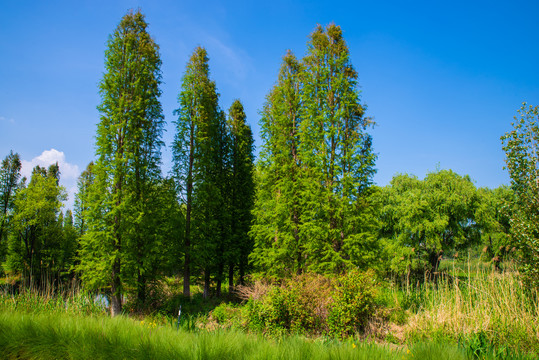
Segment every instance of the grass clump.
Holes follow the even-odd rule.
[[[106,314],[106,309],[101,299],[94,294],[77,289],[76,291],[61,291],[57,292],[51,291],[42,291],[30,289],[24,289],[16,293],[12,293],[5,290],[0,292],[0,309],[7,311],[18,311],[28,313],[58,313],[56,312],[69,313],[75,315],[101,315]]]
[[[441,337],[460,342],[471,348],[481,343],[483,348],[500,349],[507,354],[516,349],[534,355],[539,355],[539,304],[537,294],[530,294],[519,279],[517,274],[510,272],[481,272],[477,269],[477,273],[467,277],[464,281],[456,277],[446,277],[434,284],[425,284],[419,291],[423,292],[424,300],[419,310],[410,316],[405,327],[406,338],[412,341],[419,339],[431,339],[435,337]]]

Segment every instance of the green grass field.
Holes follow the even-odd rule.
[[[427,283],[407,289],[398,289],[387,284],[381,290],[385,310],[391,314],[384,325],[390,330],[356,335],[343,340],[322,336],[285,335],[272,337],[245,327],[245,319],[233,319],[228,323],[244,325],[222,326],[209,320],[218,301],[215,297],[206,304],[197,298],[184,308],[181,326],[177,330],[174,316],[158,311],[150,315],[135,315],[110,318],[104,308],[95,302],[95,295],[78,290],[64,293],[23,291],[15,295],[5,291],[0,293],[0,357],[11,359],[262,359],[502,359],[537,359],[539,354],[539,306],[537,294],[530,293],[520,281],[515,272],[502,273],[490,271],[483,266],[475,267],[455,264],[459,275],[440,279],[435,283]],[[242,316],[242,311],[233,311],[231,316]],[[235,304],[231,309],[238,309],[243,305]]]
[[[181,329],[177,330],[171,326],[159,326],[154,323],[138,321],[124,317],[118,317],[113,319],[101,316],[78,316],[62,313],[48,313],[42,314],[18,312],[1,312],[0,317],[0,347],[5,358],[30,359],[311,359],[438,359],[468,359],[466,352],[454,345],[444,345],[440,343],[420,343],[410,346],[393,347],[368,343],[358,343],[351,341],[340,342],[321,339],[311,340],[296,336],[272,339],[232,330],[209,332],[187,332]]]

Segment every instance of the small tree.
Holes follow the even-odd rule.
[[[514,116],[513,129],[501,137],[503,148],[506,154],[506,167],[511,178],[511,186],[515,195],[513,212],[511,218],[511,235],[522,256],[522,269],[530,285],[539,287],[539,156],[538,152],[539,144],[539,106],[532,106],[524,103],[518,111],[518,116]]]
[[[11,151],[9,155],[2,161],[0,169],[0,250],[2,245],[9,214],[13,207],[15,191],[16,191],[20,177],[21,162],[18,154]]]
[[[476,212],[476,220],[481,228],[481,239],[483,247],[482,257],[484,261],[492,262],[497,269],[499,269],[500,262],[504,261],[512,252],[512,247],[510,235],[510,219],[512,212],[513,192],[510,187],[503,185],[495,189],[483,188],[478,189],[478,194],[480,198],[480,204]]]
[[[59,177],[58,164],[50,166],[48,170],[38,166],[34,168],[30,182],[27,187],[22,188],[17,192],[14,203],[14,212],[11,222],[12,231],[10,233],[6,265],[7,270],[26,275],[30,282],[39,282],[41,275],[47,276],[57,276],[63,263],[62,225],[60,220],[62,201],[66,200],[65,189],[59,185]]]

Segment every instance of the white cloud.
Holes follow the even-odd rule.
[[[32,170],[35,166],[47,167],[55,163],[58,163],[60,171],[60,184],[66,188],[68,195],[68,199],[65,204],[65,208],[73,209],[74,198],[77,188],[76,183],[81,171],[78,166],[67,162],[64,152],[54,149],[44,151],[38,156],[29,161],[25,160],[21,160],[21,174],[29,180],[31,176]]]

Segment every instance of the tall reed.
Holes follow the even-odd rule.
[[[11,286],[4,286],[0,291],[0,310],[7,311],[17,311],[29,313],[41,313],[58,312],[69,313],[75,315],[100,315],[106,312],[104,305],[97,294],[83,290],[76,281],[60,286],[47,285],[39,288],[31,286],[27,288],[15,288]]]
[[[422,303],[418,311],[409,318],[405,328],[405,334],[407,339],[444,338],[451,338],[457,341],[469,340],[480,335],[484,337],[495,347],[517,349],[532,353],[539,354],[539,310],[538,293],[525,288],[515,271],[499,272],[486,270],[482,267],[473,268],[468,263],[468,273],[463,277],[457,277],[450,272],[440,278],[438,282],[424,285],[415,291],[422,291]]]

